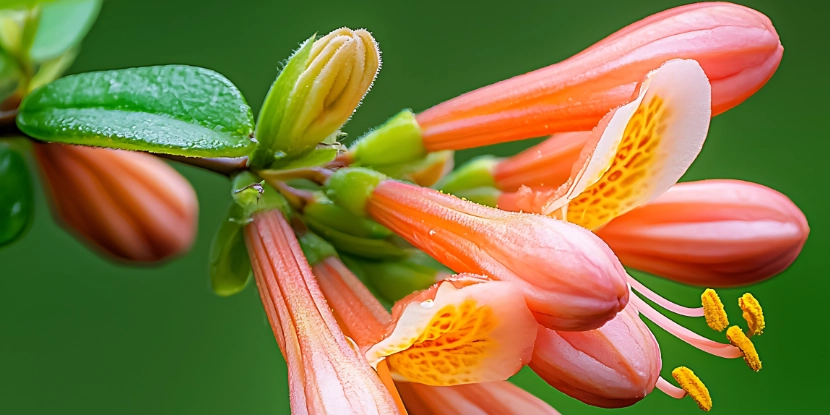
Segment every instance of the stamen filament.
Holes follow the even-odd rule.
[[[658,379],[656,386],[660,391],[673,398],[677,399],[681,399],[687,396],[687,392],[681,388],[677,387],[670,383],[661,376]]]
[[[734,358],[743,357],[743,354],[739,348],[731,345],[716,342],[703,337],[682,326],[661,314],[636,295],[630,295],[630,302],[635,308],[647,318],[668,332],[692,346],[713,355],[725,358]]]
[[[700,317],[704,316],[704,307],[690,308],[676,304],[664,298],[650,289],[629,275],[627,279],[630,286],[641,295],[657,304],[661,307],[676,314],[689,317]]]

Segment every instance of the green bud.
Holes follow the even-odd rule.
[[[356,216],[339,206],[335,204],[319,191],[315,196],[314,201],[306,205],[303,209],[303,213],[306,217],[311,218],[317,222],[343,233],[362,238],[380,239],[388,237],[392,234],[388,229],[373,221],[365,218]]]
[[[313,266],[332,256],[337,256],[337,252],[333,246],[325,240],[311,232],[306,232],[298,235],[298,241],[310,266]]]
[[[352,159],[354,163],[367,166],[376,166],[409,162],[419,160],[427,155],[427,151],[424,147],[420,128],[411,110],[404,110],[393,117],[380,127],[370,132],[356,141],[350,149]]]
[[[347,255],[341,255],[341,260],[346,266],[364,285],[375,298],[380,302],[382,306],[388,310],[392,309],[392,303],[386,300],[383,296],[371,282],[366,273],[359,265],[355,258]]]
[[[380,66],[380,57],[376,42],[368,31],[340,28],[317,40],[316,35],[307,40],[291,57],[271,88],[263,104],[256,130],[256,136],[259,146],[252,161],[253,165],[260,168],[268,166],[277,158],[288,159],[300,156],[311,150],[321,142],[332,143],[336,140],[340,128],[350,117],[372,85]]]
[[[427,256],[419,251],[411,257],[396,261],[374,261],[356,258],[353,259],[365,273],[367,278],[383,297],[392,302],[397,301],[410,294],[427,288],[446,276],[451,275],[451,271],[441,266],[435,267],[425,266],[420,256]]]
[[[460,190],[452,194],[456,196],[479,204],[491,207],[497,207],[499,198],[502,193],[500,190],[490,187],[478,187],[476,188]]]
[[[233,219],[241,215],[241,207],[237,204],[233,204],[213,239],[210,251],[209,271],[212,289],[218,295],[225,297],[233,295],[243,290],[250,278],[251,270],[250,261],[244,239],[244,225]]]
[[[365,205],[375,188],[380,182],[387,179],[385,175],[369,169],[363,168],[346,168],[335,171],[326,183],[325,188],[326,196],[335,203],[356,216],[366,217]]]
[[[344,233],[323,224],[307,216],[304,219],[307,226],[334,246],[338,251],[358,256],[367,258],[388,260],[393,259],[398,259],[408,256],[407,251],[386,239],[380,239],[362,238]]]
[[[23,156],[15,149],[6,143],[0,141],[0,247],[9,244],[23,235],[31,223],[33,215],[34,198],[30,173]]]
[[[492,156],[482,156],[473,159],[463,165],[445,177],[436,187],[444,192],[457,195],[459,191],[482,187],[495,187],[495,180],[493,174],[494,169],[500,160]]]
[[[409,181],[424,187],[428,187],[433,185],[452,171],[454,160],[454,153],[451,149],[442,151],[430,153],[424,158],[411,162],[391,164],[379,166],[373,166],[373,169],[395,179]]]

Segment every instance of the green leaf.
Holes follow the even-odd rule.
[[[57,58],[72,47],[77,45],[88,32],[95,20],[101,8],[102,0],[62,0],[42,5],[39,26],[29,53],[32,60],[36,62],[41,62]]]
[[[244,239],[243,226],[231,218],[239,214],[233,211],[240,208],[234,203],[225,218],[213,240],[210,252],[210,264],[209,271],[212,289],[216,294],[224,297],[233,295],[243,290],[250,278],[251,266]]]
[[[40,65],[37,71],[30,81],[28,86],[29,92],[39,87],[49,83],[57,79],[63,74],[65,70],[69,68],[77,55],[78,50],[77,48],[73,48],[56,58],[45,62]]]
[[[13,59],[6,53],[2,50],[0,50],[0,103],[13,94],[19,85],[20,75],[19,71]]]
[[[38,5],[52,3],[58,0],[0,0],[0,10],[8,10],[17,9],[32,8]]]
[[[20,237],[28,228],[33,216],[33,204],[34,206],[32,183],[28,168],[22,155],[6,143],[0,141],[0,246],[7,245]]]
[[[21,104],[17,121],[18,127],[29,136],[46,141],[161,153],[194,157],[235,157],[247,155],[253,146],[250,136],[253,130],[253,119],[251,111],[240,92],[229,80],[211,70],[189,66],[171,65],[86,73],[64,77],[32,92]]]

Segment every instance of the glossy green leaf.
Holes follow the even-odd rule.
[[[253,146],[250,136],[253,130],[253,119],[251,111],[240,92],[229,80],[211,70],[189,66],[171,65],[86,73],[64,77],[32,92],[21,104],[17,121],[19,128],[28,135],[46,141],[161,153],[195,157],[235,157],[247,155]]]
[[[209,271],[212,290],[220,296],[230,296],[242,291],[250,279],[251,269],[250,261],[244,241],[243,226],[232,219],[237,213],[233,211],[239,207],[235,203],[214,237],[210,252],[210,264]]]
[[[18,151],[4,142],[0,142],[0,246],[7,245],[21,236],[29,226],[33,216],[33,193],[30,173],[23,157]]]
[[[100,11],[102,0],[62,0],[46,4],[41,7],[40,20],[34,41],[29,52],[31,59],[36,62],[42,62],[56,58],[80,42],[90,29]]]

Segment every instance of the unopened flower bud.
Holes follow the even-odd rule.
[[[318,144],[325,141],[333,141],[341,126],[346,123],[372,85],[380,66],[380,57],[376,42],[367,30],[352,30],[342,27],[317,40],[313,37],[306,41],[291,58],[271,88],[261,110],[255,136],[260,145],[253,160],[253,165],[266,167],[277,159],[295,157],[310,151]]]
[[[611,247],[625,265],[687,284],[715,287],[730,287],[755,283],[776,275],[784,270],[797,258],[810,231],[805,216],[793,202],[779,192],[757,184],[734,180],[705,180],[677,184],[664,194],[648,204],[618,217],[596,232]]]
[[[119,259],[149,262],[158,261],[184,252],[189,248],[195,236],[198,207],[195,192],[188,182],[171,167],[154,156],[135,152],[56,144],[36,144],[35,152],[57,214],[66,226],[88,242],[105,252]]]
[[[659,345],[650,330],[639,317],[635,308],[629,305],[613,319],[598,329],[579,332],[557,332],[540,326],[530,367],[545,381],[564,393],[591,405],[608,408],[629,406],[641,400],[654,389],[660,373],[661,361]]]

